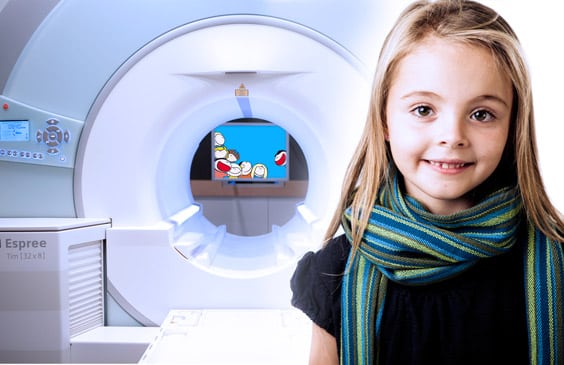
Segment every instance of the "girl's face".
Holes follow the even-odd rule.
[[[486,180],[494,171],[500,162],[508,136],[512,106],[512,85],[507,75],[498,69],[490,52],[484,48],[450,41],[429,36],[399,63],[392,80],[386,108],[387,126],[387,135],[393,159],[404,179],[407,194],[415,198],[434,214],[448,215],[473,206],[468,193]]]

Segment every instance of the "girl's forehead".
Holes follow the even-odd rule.
[[[438,64],[443,67],[452,64],[463,67],[474,66],[475,68],[507,75],[506,70],[500,67],[493,51],[484,46],[460,40],[454,40],[430,35],[423,38],[412,45],[396,62],[396,67],[391,71],[396,73],[400,69],[406,64],[416,65],[424,62],[428,64]],[[472,61],[477,61],[472,64]]]
[[[509,104],[512,99],[512,84],[506,72],[499,67],[492,52],[483,46],[436,37],[428,37],[418,43],[400,59],[391,75],[391,89],[402,89],[401,93],[405,93],[417,91],[429,91],[447,97],[454,97],[465,98],[494,93]]]

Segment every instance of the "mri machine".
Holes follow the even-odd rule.
[[[403,6],[374,1],[279,0],[150,1],[0,0],[0,203],[0,218],[41,218],[112,219],[105,235],[105,324],[155,326],[167,321],[170,309],[286,309],[290,307],[288,281],[297,260],[304,252],[317,248],[337,198],[344,169],[354,149],[364,121],[373,66],[383,34],[393,20],[382,15],[394,13]],[[305,159],[307,181],[298,181],[303,193],[282,199],[269,193],[283,190],[296,181],[251,186],[221,185],[237,194],[255,190],[255,197],[201,197],[190,174],[200,145],[215,127],[226,122],[249,117],[269,121],[287,130]],[[251,235],[234,231],[220,219],[230,220],[242,206],[248,221],[266,227]]]
[[[365,113],[370,75],[366,60],[359,58],[378,52],[375,44],[363,44],[361,34],[373,41],[375,2],[363,1],[350,5],[342,1],[327,9],[327,17],[319,17],[316,2],[255,1],[233,5],[231,1],[206,2],[205,7],[196,2],[104,2],[50,1],[36,4],[45,13],[29,36],[4,78],[1,120],[29,121],[29,141],[3,142],[1,155],[3,180],[13,182],[9,192],[2,188],[0,215],[7,217],[111,217],[112,227],[107,234],[108,289],[113,298],[139,322],[149,325],[161,323],[170,307],[279,307],[288,305],[288,274],[295,259],[318,243],[317,237],[338,194],[342,173],[358,138]],[[191,191],[190,168],[199,143],[216,125],[245,116],[234,92],[243,83],[249,93],[247,102],[252,116],[280,125],[296,140],[307,160],[307,190],[290,220],[261,235],[241,238],[209,222]],[[14,1],[6,3],[1,18],[23,32],[20,21],[33,7]],[[334,19],[346,11],[350,16]]]
[[[0,124],[2,131],[0,142],[0,218],[43,218],[112,219],[105,235],[105,325],[161,325],[171,309],[290,309],[289,279],[297,260],[308,250],[317,249],[338,195],[343,173],[360,135],[368,101],[372,67],[380,44],[378,15],[386,12],[383,4],[371,0],[347,1],[222,1],[142,1],[0,0]],[[222,184],[215,190],[230,189],[236,197],[199,197],[191,173],[199,146],[216,126],[244,117],[271,122],[286,130],[304,161],[301,181],[288,180],[274,184]],[[263,227],[256,233],[241,234],[220,221],[232,219],[241,210],[247,211],[246,220]],[[271,196],[272,192],[289,190],[296,183],[300,192],[289,197]],[[252,191],[250,198],[239,196]]]

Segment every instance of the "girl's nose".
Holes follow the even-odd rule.
[[[456,117],[441,120],[438,124],[439,133],[438,134],[438,142],[440,146],[450,148],[461,148],[466,147],[469,143],[466,135],[465,126],[465,122],[462,118]]]

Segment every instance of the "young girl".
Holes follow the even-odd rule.
[[[303,256],[292,279],[293,303],[314,321],[310,364],[507,364],[564,364],[563,301],[564,257],[561,244],[564,240],[564,226],[556,209],[550,204],[539,173],[535,141],[533,107],[529,76],[517,37],[506,21],[491,9],[472,1],[418,1],[405,9],[384,43],[375,76],[373,94],[364,133],[346,176],[339,207],[328,230],[326,243],[320,251]],[[334,238],[340,225],[345,233]]]

